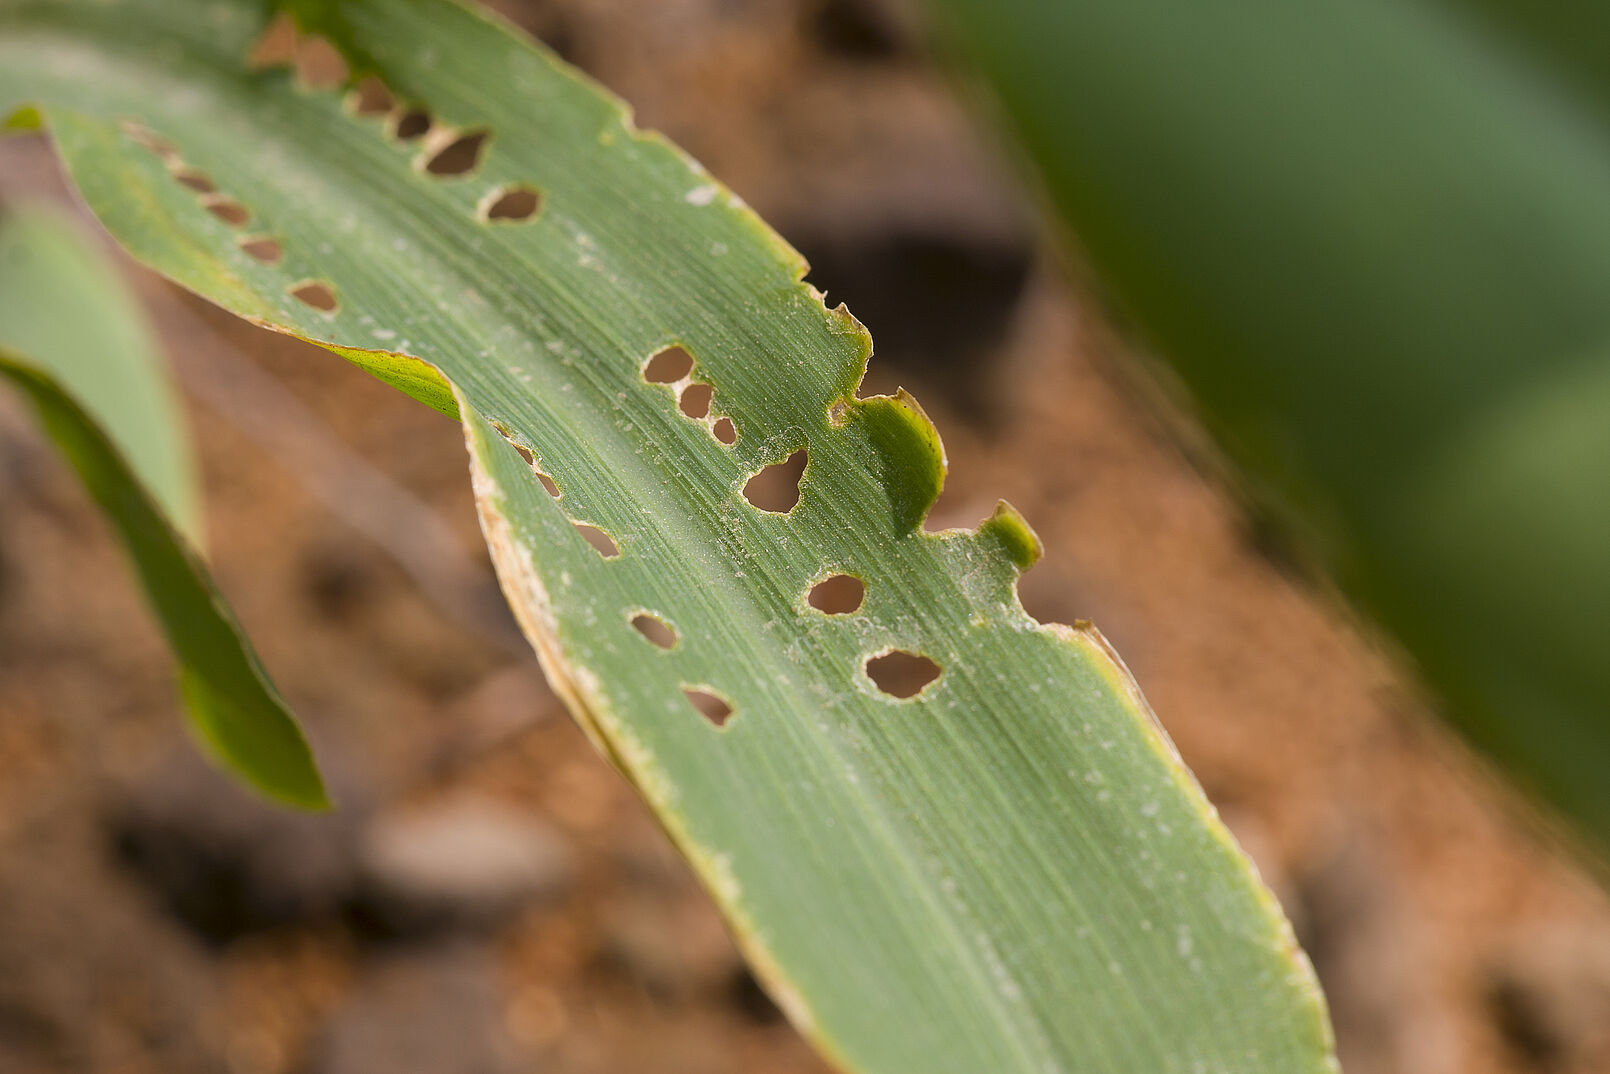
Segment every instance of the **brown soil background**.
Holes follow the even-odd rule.
[[[15,399],[0,397],[0,1071],[298,1074],[806,1072],[824,1070],[752,983],[705,898],[627,786],[586,746],[511,633],[478,541],[458,429],[328,354],[237,322],[130,266],[186,386],[202,458],[216,574],[319,748],[344,807],[329,817],[292,816],[259,805],[199,763],[180,726],[167,656],[103,523]],[[1267,555],[1267,545],[1124,383],[1125,345],[1101,307],[1057,277],[1022,188],[925,55],[902,9],[869,0],[556,0],[499,7],[636,105],[642,126],[663,129],[748,200],[813,262],[812,280],[867,321],[879,343],[867,389],[913,388],[945,434],[952,471],[935,523],[973,523],[1005,496],[1037,526],[1048,555],[1023,581],[1024,603],[1041,619],[1093,618],[1122,652],[1188,761],[1288,909],[1325,982],[1349,1074],[1585,1074],[1610,1070],[1610,902],[1576,865],[1539,839],[1510,795],[1464,752],[1336,608]],[[0,196],[67,198],[40,139],[0,142]],[[457,551],[423,572],[398,567],[416,535],[441,526]],[[322,497],[301,459],[327,476]]]

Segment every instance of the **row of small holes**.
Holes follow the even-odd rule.
[[[500,423],[495,422],[494,427],[511,444],[522,459],[532,470],[548,494],[556,501],[562,499],[562,491],[553,478],[544,470],[532,451],[516,440],[513,433]],[[572,524],[580,536],[605,559],[616,559],[621,553],[618,545],[607,532],[593,524],[572,519]]]
[[[714,400],[714,388],[709,383],[692,379],[697,363],[682,347],[673,346],[664,349],[651,356],[642,369],[643,378],[649,383],[668,386],[676,395],[679,410],[686,416],[705,425],[720,443],[730,447],[738,441],[738,432],[731,417],[721,416],[712,420],[710,416],[711,407]]]
[[[427,152],[421,159],[424,172],[440,178],[470,175],[480,163],[489,135],[486,131],[458,132],[443,129],[432,139],[433,118],[422,108],[400,109],[384,84],[371,76],[361,82],[352,95],[353,112],[361,116],[386,115],[392,136],[399,141],[426,140]],[[311,88],[340,88],[349,76],[339,52],[321,38],[298,38],[293,24],[281,16],[270,29],[253,58],[262,66],[289,60],[296,67],[298,80]],[[691,380],[694,360],[679,348],[670,348],[652,357],[643,372],[649,382],[679,386],[678,409],[688,417],[706,424],[720,443],[731,445],[737,441],[737,429],[729,416],[708,421],[714,394],[711,384]],[[941,670],[930,658],[903,650],[891,650],[867,658],[863,670],[880,690],[900,699],[914,697],[939,677]],[[756,474],[744,487],[744,498],[759,510],[787,514],[799,501],[799,483],[809,457],[803,449]],[[826,615],[855,613],[865,600],[865,584],[853,575],[834,574],[811,587],[806,603]],[[515,186],[491,191],[479,206],[482,220],[518,222],[532,219],[540,207],[540,193],[531,187]],[[730,702],[706,686],[682,686],[689,705],[718,727],[724,726],[735,712]],[[664,650],[673,649],[679,640],[672,625],[651,612],[637,612],[629,621],[647,641]],[[619,556],[619,548],[604,530],[587,523],[573,522],[579,533],[607,559]],[[250,218],[242,206],[224,199],[213,199],[207,208],[236,227]],[[553,498],[561,497],[558,487],[527,448],[514,445]],[[281,252],[272,239],[250,239],[248,253],[263,260],[278,260]],[[204,196],[216,193],[209,179],[198,172],[175,173],[178,180]],[[316,284],[304,284],[292,292],[316,308],[325,296],[333,309],[333,295],[319,296]]]
[[[230,227],[241,229],[251,220],[251,213],[243,204],[220,193],[210,175],[183,162],[174,146],[137,123],[125,122],[122,128],[132,139],[162,159],[176,182],[196,194],[203,208]],[[286,292],[311,308],[324,313],[335,313],[339,304],[332,286],[324,281],[310,279],[291,284]],[[283,246],[272,235],[244,235],[236,242],[239,248],[255,260],[268,265],[277,264],[283,257]]]
[[[864,661],[863,670],[880,691],[901,700],[917,697],[943,673],[938,663],[921,654],[895,649],[870,656]],[[690,418],[705,419],[715,392],[712,385],[691,379],[697,362],[682,347],[670,347],[653,354],[643,367],[643,378],[650,383],[679,387],[678,408]],[[763,468],[746,482],[741,493],[751,506],[768,513],[788,514],[800,500],[800,485],[808,460],[808,449],[798,449],[782,461]],[[809,606],[828,615],[852,614],[864,604],[866,584],[854,575],[833,574],[812,586],[805,599]],[[668,650],[675,644],[675,635],[664,621],[647,613],[638,613],[631,621],[645,637]],[[730,441],[716,430],[716,435],[726,444],[736,441],[736,429]],[[841,416],[835,413],[835,424],[841,424]],[[646,624],[654,624],[654,633]]]
[[[370,75],[359,82],[350,98],[351,110],[360,117],[386,117],[390,136],[401,142],[423,141],[427,149],[421,160],[424,173],[439,178],[467,176],[479,166],[489,137],[488,131],[456,132],[443,129],[430,138],[435,124],[429,112],[419,107],[401,108],[382,81]],[[312,89],[336,89],[346,84],[350,75],[338,51],[322,38],[299,36],[291,19],[282,15],[273,22],[250,57],[254,67],[293,65],[299,82]],[[643,371],[650,382],[675,385],[686,380],[678,394],[678,407],[687,417],[704,422],[718,441],[730,446],[738,440],[737,428],[728,416],[708,421],[714,393],[710,384],[689,380],[694,363],[679,347],[657,354]],[[542,205],[540,191],[518,183],[490,191],[477,208],[482,221],[516,223],[533,220]],[[735,712],[732,704],[707,685],[684,685],[681,690],[691,706],[717,727],[725,726]],[[630,616],[631,625],[650,643],[664,650],[674,648],[678,640],[675,630],[662,618],[647,611]],[[571,520],[578,533],[605,558],[617,558],[621,552],[613,539],[597,525]],[[551,476],[542,470],[531,450],[518,443],[505,427],[496,427],[508,439],[556,501],[563,495]],[[842,598],[827,603],[816,594],[835,580],[829,579],[812,589],[812,604],[833,615]],[[180,181],[205,185],[191,188],[210,194],[212,185],[201,175],[188,175]],[[254,239],[255,248],[267,254],[271,239]],[[793,498],[781,510],[790,510],[797,498],[797,471]],[[853,611],[860,603],[859,597],[844,611]],[[277,260],[281,253],[274,243],[272,257]],[[803,470],[803,453],[799,453],[798,472]]]
[[[469,178],[483,161],[491,133],[485,129],[463,130],[438,125],[429,111],[419,106],[402,106],[381,79],[369,74],[358,81],[348,98],[351,111],[360,118],[384,118],[389,135],[398,142],[420,142],[424,149],[415,164],[426,174],[439,179]],[[253,69],[292,66],[297,84],[312,90],[339,90],[351,83],[351,71],[340,53],[327,39],[313,35],[300,35],[290,15],[282,13],[273,20],[247,58]],[[533,221],[541,206],[541,192],[527,184],[511,184],[490,190],[477,207],[482,222],[519,223]]]

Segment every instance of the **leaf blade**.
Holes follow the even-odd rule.
[[[195,502],[183,494],[164,503],[148,490],[149,474],[167,460],[161,453],[134,456],[157,462],[141,466],[126,459],[132,431],[149,432],[145,414],[120,415],[120,408],[146,405],[160,389],[129,387],[161,374],[139,322],[116,324],[107,335],[112,340],[132,340],[135,352],[78,352],[84,334],[57,334],[29,322],[63,316],[120,318],[127,310],[126,299],[104,299],[117,280],[98,266],[93,253],[68,225],[40,212],[0,218],[0,292],[7,295],[7,316],[0,320],[0,374],[29,399],[49,436],[71,464],[119,537],[179,663],[180,685],[192,728],[214,757],[264,794],[300,808],[321,809],[329,805],[306,743],[202,563],[165,513],[171,504]],[[97,371],[127,394],[120,397],[101,391],[95,413],[78,403],[66,384],[87,384]],[[13,349],[19,340],[38,348],[42,361],[29,360]],[[14,255],[24,248],[33,256],[21,262]],[[159,416],[163,422],[178,420],[172,412]],[[28,304],[12,301],[26,293]]]
[[[273,72],[244,73],[239,64],[260,24],[245,4],[198,31],[169,4],[136,3],[147,37],[181,42],[142,88],[128,8],[103,47],[126,52],[106,65],[127,92],[98,103],[36,61],[36,93],[83,195],[136,255],[220,303],[332,347],[388,347],[433,366],[458,394],[484,526],[503,583],[557,690],[600,747],[636,784],[721,905],[757,971],[797,1024],[845,1068],[870,1072],[1083,1069],[1189,1072],[1195,1064],[1287,1071],[1331,1069],[1329,1030],[1315,985],[1283,919],[1155,727],[1127,676],[1090,633],[1035,624],[1015,601],[1016,572],[1035,554],[1032,534],[1007,512],[980,530],[927,534],[920,526],[944,476],[939,437],[909,397],[853,399],[871,342],[847,311],[826,311],[789,246],[663,139],[634,130],[619,102],[490,21],[449,4],[339,4],[341,43],[405,101],[426,106],[441,124],[493,132],[481,168],[468,180],[437,181],[420,168],[420,153]],[[285,263],[272,269],[233,255],[234,234],[204,216],[115,122],[132,111],[284,242]],[[728,446],[641,371],[657,351],[683,346],[739,436]],[[886,697],[863,670],[865,660],[894,647],[938,661],[941,677],[908,702]],[[751,476],[803,448],[810,452],[793,510],[767,514],[743,499]],[[806,590],[829,567],[863,575],[867,599],[854,615],[830,617],[808,608]],[[476,216],[485,196],[513,183],[541,190],[542,210],[528,225],[492,225]],[[40,34],[18,61],[97,36],[81,22],[65,35],[38,7],[21,6]],[[283,299],[287,286],[311,277],[331,280],[340,308],[320,314]],[[683,689],[718,692],[737,710],[719,730],[688,704]],[[629,622],[646,609],[676,628],[675,647],[657,650]],[[605,559],[574,528],[580,522],[607,530],[619,554]],[[206,93],[167,92],[188,77]],[[1193,964],[1222,984],[1203,988]]]

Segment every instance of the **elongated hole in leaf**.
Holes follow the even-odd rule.
[[[332,287],[321,281],[307,281],[294,285],[288,289],[290,294],[313,309],[328,313],[334,312],[338,307],[338,301]]]
[[[411,141],[421,138],[431,130],[432,119],[428,111],[420,108],[406,109],[398,115],[392,127],[392,136],[399,141]]]
[[[539,462],[531,451],[522,445],[515,443],[514,447],[531,469],[550,496],[556,499],[560,498],[561,492],[551,477],[541,469]]]
[[[691,687],[683,686],[683,692],[696,711],[718,727],[722,727],[732,718],[734,711],[733,706],[726,700],[704,687]]]
[[[942,670],[936,662],[919,654],[896,649],[869,658],[865,664],[865,672],[881,692],[902,700],[909,699],[916,696],[940,677]]]
[[[296,44],[294,65],[296,80],[307,88],[315,90],[337,89],[345,85],[350,77],[348,65],[340,52],[328,39],[318,36],[310,36],[302,39]]]
[[[148,150],[159,155],[172,149],[170,145],[159,140],[156,135],[142,124],[132,119],[124,119],[119,122],[119,129],[135,143]]]
[[[676,383],[689,375],[694,367],[694,360],[684,349],[675,346],[664,349],[652,356],[644,366],[643,375],[645,380],[651,383],[666,384]]]
[[[848,614],[857,611],[864,601],[865,586],[861,579],[849,574],[834,574],[813,586],[807,596],[807,602],[811,607],[830,615]]]
[[[171,143],[157,135],[141,124],[131,120],[125,120],[120,125],[125,134],[142,147],[175,165],[179,163],[176,158],[177,150]]]
[[[242,239],[239,244],[241,250],[249,256],[262,263],[271,265],[279,262],[283,255],[283,249],[278,241],[270,237],[251,237]]]
[[[540,209],[541,195],[536,189],[526,186],[509,186],[495,190],[482,202],[481,211],[482,219],[490,222],[521,223],[531,221]]]
[[[662,649],[669,650],[677,644],[677,637],[675,629],[657,615],[647,612],[641,612],[631,617],[631,623],[645,639]]]
[[[290,14],[282,11],[273,18],[248,53],[247,62],[249,67],[253,69],[290,65],[295,60],[299,35],[294,21]]]
[[[533,451],[517,441],[513,433],[500,421],[493,421],[492,425],[514,449],[532,470],[549,495],[555,499],[561,498],[561,491],[551,477],[543,470]]]
[[[250,219],[250,212],[244,205],[227,197],[216,195],[209,195],[204,198],[203,204],[207,211],[230,226],[243,227]]]
[[[213,181],[203,172],[193,169],[181,167],[173,172],[174,178],[182,185],[191,190],[201,194],[208,194],[215,193],[217,188]]]
[[[351,108],[355,115],[364,117],[387,116],[397,107],[394,96],[382,81],[374,75],[369,75],[361,79],[349,98]]]
[[[748,481],[743,490],[743,496],[750,504],[763,511],[774,513],[788,513],[799,501],[799,484],[807,463],[807,452],[802,449],[795,452],[782,462],[766,467]]]
[[[479,165],[489,134],[483,130],[461,134],[431,154],[425,164],[425,171],[430,175],[446,178],[459,177],[469,174]]]
[[[683,413],[691,418],[702,419],[708,415],[714,392],[712,386],[702,383],[692,383],[683,391],[679,400],[679,406]]]
[[[715,422],[711,432],[719,442],[729,446],[735,444],[738,439],[738,433],[735,425],[729,417],[722,417]]]
[[[579,522],[574,522],[574,527],[588,543],[606,559],[612,559],[620,556],[620,551],[618,545],[605,531],[591,524]]]

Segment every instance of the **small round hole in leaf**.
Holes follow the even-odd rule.
[[[253,46],[247,57],[248,66],[253,69],[290,65],[295,60],[298,32],[294,21],[290,14],[282,11],[273,18]]]
[[[692,383],[682,393],[679,400],[679,407],[684,414],[691,418],[702,419],[708,415],[714,392],[711,385],[703,383]]]
[[[902,700],[915,697],[940,677],[942,670],[936,662],[922,655],[903,650],[895,649],[870,658],[865,663],[866,674],[883,693]]]
[[[861,579],[849,574],[834,574],[813,586],[806,597],[810,606],[826,614],[837,615],[853,613],[861,607],[865,596],[865,586]]]
[[[431,130],[432,119],[428,111],[418,108],[412,108],[404,111],[398,115],[392,129],[393,137],[401,141],[411,141],[421,138]]]
[[[602,556],[607,559],[612,559],[620,556],[620,550],[615,541],[604,531],[596,526],[586,523],[577,522],[573,525],[580,535]]]
[[[661,649],[668,650],[676,646],[677,638],[675,629],[657,615],[647,612],[640,612],[631,617],[630,622],[644,638]]]
[[[232,227],[243,227],[250,219],[250,212],[243,204],[226,197],[208,194],[203,203],[208,212]]]
[[[174,149],[174,143],[153,133],[150,128],[128,118],[121,122],[122,131],[139,145],[164,159],[173,166],[177,166],[179,151]]]
[[[541,195],[536,189],[526,186],[507,186],[494,191],[482,204],[482,218],[488,222],[522,223],[531,221],[539,211],[541,204]]]
[[[290,294],[306,305],[321,312],[332,313],[338,308],[338,300],[332,288],[322,281],[311,280],[294,285],[289,290]]]
[[[751,505],[763,511],[774,513],[787,513],[797,505],[800,497],[799,486],[807,461],[807,452],[802,449],[795,452],[782,462],[766,467],[748,481],[743,490],[743,496]]]
[[[350,105],[355,115],[366,117],[387,116],[396,108],[396,102],[394,97],[382,81],[373,74],[361,79],[350,97]]]
[[[716,439],[723,444],[730,446],[736,443],[738,438],[738,433],[735,425],[729,417],[722,417],[715,422],[712,431]]]
[[[186,168],[181,168],[174,171],[174,178],[182,185],[191,190],[201,194],[211,194],[216,192],[216,186],[210,178],[205,173],[198,170]]]
[[[462,134],[448,142],[429,156],[425,164],[425,171],[430,175],[442,178],[453,178],[467,175],[479,165],[489,136],[488,132],[478,131]]]
[[[732,718],[734,711],[733,706],[727,701],[706,688],[684,687],[683,692],[692,706],[703,716],[719,728],[724,726]]]
[[[241,250],[254,259],[262,263],[271,265],[279,262],[283,256],[283,249],[278,241],[270,237],[252,237],[243,239],[239,244]]]
[[[349,68],[340,51],[325,37],[311,36],[302,39],[296,44],[294,66],[297,81],[309,89],[322,90],[338,89],[349,80]]]
[[[643,376],[649,383],[666,384],[676,383],[686,377],[693,371],[694,359],[681,347],[673,346],[660,351],[651,357],[644,366]]]

